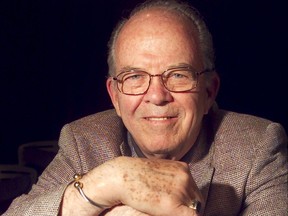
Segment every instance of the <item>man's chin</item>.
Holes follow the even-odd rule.
[[[149,153],[144,153],[144,155],[148,158],[166,159],[173,159],[171,160],[175,159],[175,155],[170,151],[166,149],[165,150],[161,149],[159,149],[157,150],[149,151]]]

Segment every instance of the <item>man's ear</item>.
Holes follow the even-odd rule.
[[[116,83],[114,82],[112,77],[109,77],[106,81],[106,87],[111,100],[116,111],[119,117],[120,116],[121,118],[121,114],[119,104],[119,92],[117,88]]]
[[[205,113],[206,115],[209,111],[211,107],[215,101],[217,95],[219,90],[220,84],[220,78],[217,72],[213,72],[213,73],[207,82],[206,91],[207,92],[206,107]]]

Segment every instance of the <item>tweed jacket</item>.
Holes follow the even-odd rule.
[[[209,216],[257,215],[262,216],[287,216],[288,199],[287,194],[287,178],[288,174],[287,157],[287,136],[282,126],[271,121],[253,116],[222,110],[214,107],[204,119],[202,130],[195,144],[182,160],[188,163],[193,177],[205,199],[205,210],[204,215]],[[57,215],[64,191],[75,173],[85,173],[106,161],[122,155],[136,157],[134,149],[129,146],[127,132],[120,119],[112,109],[94,115],[88,116],[64,126],[61,132],[59,143],[60,148],[58,153],[50,164],[39,178],[37,184],[33,186],[30,192],[15,199],[4,215],[15,216],[42,216]]]

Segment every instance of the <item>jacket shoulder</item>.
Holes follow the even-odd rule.
[[[75,139],[82,143],[86,141],[90,143],[99,145],[99,143],[105,144],[109,144],[120,145],[123,141],[126,134],[126,130],[124,126],[120,117],[119,117],[114,109],[104,111],[100,112],[82,118],[68,124],[70,128],[74,135]]]
[[[234,164],[238,166],[240,161],[250,163],[256,155],[263,151],[269,151],[277,146],[276,143],[280,144],[287,142],[287,136],[285,130],[280,124],[267,119],[256,116],[224,110],[218,109],[213,115],[214,141],[216,161],[220,162],[222,164]],[[223,160],[224,160],[232,159],[228,162]]]
[[[120,117],[117,116],[116,111],[112,109],[105,111],[101,112],[84,117],[65,125],[62,131],[62,146],[66,145],[66,149],[70,149],[72,145],[76,146],[78,152],[77,154],[80,159],[82,168],[84,172],[86,172],[94,167],[99,165],[105,161],[109,160],[113,158],[121,155],[120,146],[124,141],[127,135],[126,129],[125,128]]]
[[[110,109],[108,110],[102,111],[97,113],[86,116],[69,123],[72,126],[76,126],[78,127],[91,125],[92,126],[98,123],[104,123],[102,124],[113,122],[117,123],[117,122],[121,121],[116,112],[114,109]]]

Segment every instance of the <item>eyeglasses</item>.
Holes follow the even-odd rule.
[[[160,77],[162,81],[163,85],[168,91],[173,92],[187,92],[197,87],[198,81],[198,77],[202,74],[208,72],[213,71],[213,69],[207,69],[200,72],[196,72],[192,67],[186,66],[180,67],[170,68],[165,71],[161,74],[157,74],[153,75],[149,74],[148,72],[137,69],[133,69],[126,71],[122,72],[115,77],[111,77],[117,82],[117,87],[120,92],[126,95],[140,95],[144,94],[148,91],[151,81],[152,77]]]

